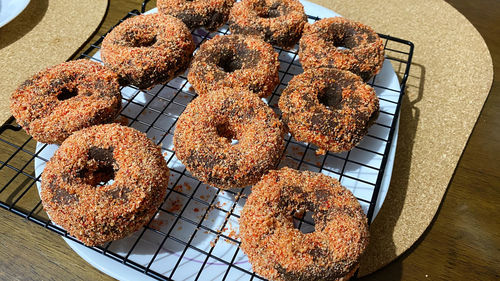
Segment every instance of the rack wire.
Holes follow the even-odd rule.
[[[223,191],[206,185],[196,180],[177,159],[173,150],[172,141],[176,120],[186,106],[197,95],[190,89],[185,73],[168,83],[143,91],[131,86],[122,88],[123,102],[122,116],[128,119],[129,125],[144,132],[161,146],[171,172],[171,176],[166,199],[154,219],[145,227],[128,238],[91,248],[97,252],[158,280],[264,280],[252,271],[244,253],[240,250],[236,227],[239,216],[250,189],[232,190]],[[321,172],[337,178],[356,195],[371,222],[373,217],[397,122],[414,48],[411,42],[386,35],[379,34],[385,41],[386,61],[390,61],[401,78],[397,88],[390,88],[382,82],[384,78],[379,74],[368,83],[376,90],[381,102],[380,116],[363,141],[350,152],[317,156],[313,145],[296,141],[290,136],[286,136],[286,151],[280,166],[289,166],[299,169]],[[12,119],[0,127],[0,207],[76,242],[81,243],[63,229],[51,222],[42,208],[37,188],[40,183],[40,171],[56,148],[52,145],[38,144],[19,127]],[[297,48],[286,50],[276,48],[280,62],[280,84],[267,100],[268,104],[276,110],[280,94],[292,76],[302,71],[297,56]],[[212,34],[198,28],[192,33],[197,46],[217,34],[227,34],[227,26]],[[99,61],[100,44],[107,32],[78,57]],[[295,218],[297,228],[304,232],[311,232],[315,225],[309,213],[302,217]],[[128,13],[120,22],[141,13],[135,10]],[[310,23],[320,18],[308,15]],[[144,13],[146,1],[141,9]]]

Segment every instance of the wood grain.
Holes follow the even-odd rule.
[[[494,62],[495,74],[493,87],[458,165],[444,200],[434,222],[414,247],[390,265],[362,280],[498,280],[500,276],[500,223],[498,219],[500,212],[497,201],[500,197],[500,128],[500,31],[500,4],[494,0],[467,1],[463,0],[450,0],[449,2],[465,15],[475,26],[483,36],[490,50]],[[113,280],[89,265],[74,253],[59,236],[3,210],[0,210],[0,279],[5,280]],[[101,34],[112,26],[128,11],[139,8],[140,1],[111,1],[108,13],[102,27],[97,34]],[[5,175],[0,175],[2,186],[6,179]],[[5,159],[3,153],[9,153],[3,150],[0,154],[0,159]]]
[[[411,249],[388,266],[361,280],[500,280],[500,226],[498,202],[500,196],[500,129],[500,69],[500,2],[493,0],[470,1],[448,0],[449,3],[466,16],[482,35],[489,48],[493,60],[494,70],[494,80],[490,93],[459,162],[442,204],[434,221],[425,233]]]

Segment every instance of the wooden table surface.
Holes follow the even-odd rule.
[[[480,32],[488,45],[493,59],[495,73],[493,86],[476,125],[464,151],[439,211],[434,221],[418,242],[407,252],[388,266],[361,280],[500,280],[500,210],[498,203],[500,199],[500,18],[500,2],[496,0],[467,1],[463,0],[448,0],[448,2],[466,16]],[[113,280],[86,263],[67,246],[59,236],[4,210],[0,210],[0,280]],[[129,11],[140,7],[141,0],[118,1],[112,0],[105,19],[97,34],[102,34],[113,25]],[[0,178],[0,183],[4,184],[5,178]]]

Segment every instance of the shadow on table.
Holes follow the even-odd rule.
[[[420,116],[420,111],[418,104],[421,100],[424,92],[425,70],[425,66],[414,63],[411,66],[411,70],[402,104],[399,129],[397,148],[392,176],[391,184],[384,203],[378,216],[375,220],[370,229],[371,233],[371,243],[361,263],[360,275],[364,275],[380,268],[380,260],[392,260],[397,257],[393,234],[394,229],[401,214],[405,201],[410,174],[412,152]],[[360,278],[360,280],[397,280],[401,279],[402,273],[401,259],[399,259],[390,266],[382,268],[373,274]]]
[[[48,6],[48,0],[39,0],[35,1],[31,1],[23,12],[9,23],[6,25],[0,28],[0,50],[7,46],[15,42],[21,38],[34,28],[42,19],[46,13]]]

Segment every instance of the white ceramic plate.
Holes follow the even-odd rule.
[[[176,220],[170,213],[160,212],[155,219],[154,223],[159,230],[166,232],[173,226],[175,230],[171,234],[174,238],[166,241],[152,264],[150,269],[169,277],[180,256],[181,260],[172,276],[173,280],[193,280],[200,270],[200,266],[206,261],[200,280],[220,280],[228,271],[227,280],[248,280],[251,276],[237,268],[252,271],[246,255],[237,246],[222,239],[216,240],[213,233],[195,229],[194,225],[182,220]],[[155,97],[171,98],[173,88],[182,88],[182,93],[175,97],[176,104],[186,104],[192,99],[183,93],[192,93],[189,83],[185,84],[179,77],[168,83],[172,88],[165,88],[156,87],[149,91],[155,95],[143,93],[128,87],[122,90],[123,98],[133,99],[134,103],[139,105],[126,107],[123,114],[134,117],[145,123],[155,122],[155,126],[167,128],[175,119],[148,111],[139,114],[143,104],[149,103],[148,108],[156,108],[161,110],[164,101]],[[172,192],[163,207],[167,209],[176,204],[182,206],[189,204],[181,216],[213,230],[221,229],[223,234],[228,235],[233,230],[237,232],[238,220],[233,216],[228,217],[229,225],[223,225],[227,213],[215,209],[209,212],[207,217],[202,221],[200,214],[206,206]],[[144,274],[70,240],[65,239],[71,248],[92,265],[107,274],[119,280],[154,280]],[[345,164],[344,176],[341,180],[342,184],[351,190],[356,197],[370,201],[378,173],[376,170],[349,162]],[[385,88],[374,87],[378,96],[385,98],[379,102],[382,111],[394,113],[400,90],[398,79],[390,63],[386,60],[381,71],[377,76],[376,84]],[[144,234],[128,259],[146,267],[159,246],[163,237],[148,229]],[[345,161],[346,153],[334,155],[329,154],[321,171],[313,165],[302,164],[299,168],[296,161],[287,158],[280,164],[302,169],[320,172],[339,178],[338,174]],[[392,142],[375,209],[374,218],[378,212],[387,194],[392,172],[398,132],[397,128]],[[321,163],[324,156],[315,156],[314,147],[306,148],[304,144],[293,140],[287,148],[286,154],[299,159],[302,154],[308,163]],[[172,172],[169,188],[173,188],[174,183],[178,181],[176,186],[196,186],[199,182],[174,171],[184,171],[184,166],[174,157],[168,162]],[[380,169],[382,159],[380,155],[355,148],[350,152],[349,159]],[[224,191],[218,194],[215,201],[223,210],[234,204],[233,213],[238,215],[245,202]],[[109,250],[121,256],[125,256],[141,232],[140,230],[129,237],[112,243]],[[306,14],[317,16],[321,18],[337,16],[337,14],[323,7],[303,0]],[[188,190],[182,191],[199,199],[208,201],[215,196],[216,189],[202,185],[196,191]],[[387,144],[374,138],[367,137],[357,146],[378,152],[383,153]],[[296,56],[289,52],[282,52],[279,57],[282,61],[293,62],[288,72],[295,74],[302,72]],[[373,125],[368,134],[387,139],[388,129],[383,126]],[[207,256],[196,249],[208,251],[212,248],[210,244],[215,244],[212,255],[238,266],[229,268],[225,263]],[[171,156],[172,138],[167,136],[161,143],[167,159]],[[54,145],[50,145],[41,150],[40,157],[49,159],[58,147]],[[377,123],[390,125],[394,115],[380,113]],[[35,174],[40,176],[46,162],[36,157],[35,162]],[[182,109],[172,104],[165,110],[175,116],[181,115]],[[162,137],[162,132],[151,129],[147,136],[154,140]],[[183,254],[184,246],[176,240],[187,242],[192,236],[191,247]],[[148,127],[136,122],[131,126],[143,131]],[[368,210],[369,205],[361,201],[364,212]],[[281,77],[287,83],[292,75]],[[38,143],[37,152],[45,145]],[[98,61],[100,57],[98,52],[93,58]],[[199,30],[194,33],[204,35],[204,31]],[[277,99],[269,101],[271,105],[276,104]],[[290,64],[282,63],[282,69]],[[154,8],[147,13],[156,12]],[[172,209],[173,214],[179,212]]]
[[[29,4],[30,0],[0,0],[0,27],[4,26],[5,25],[20,14],[27,6]]]

